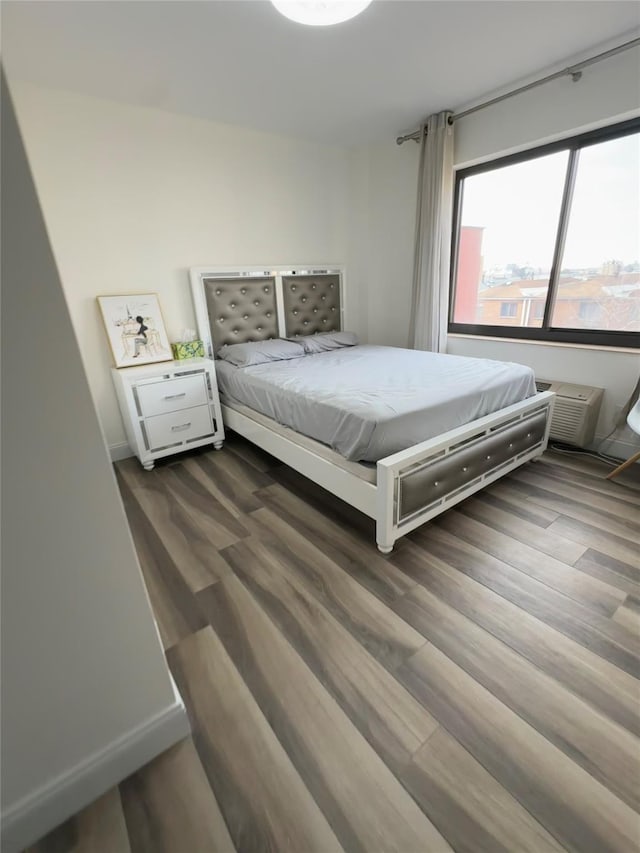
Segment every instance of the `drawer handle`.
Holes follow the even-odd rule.
[[[180,431],[188,428],[191,426],[191,422],[189,422],[184,424],[173,426],[171,427],[171,431]]]
[[[182,392],[180,393],[169,395],[165,395],[164,398],[166,400],[177,399],[186,396],[186,392]]]

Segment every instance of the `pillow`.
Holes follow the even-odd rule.
[[[352,332],[342,331],[335,331],[299,337],[294,339],[304,347],[304,352],[308,354],[317,353],[336,349],[344,347],[353,346],[358,344],[358,339],[356,334]]]
[[[246,367],[274,361],[285,360],[301,357],[305,354],[305,350],[300,343],[282,339],[271,339],[263,341],[241,343],[229,345],[225,345],[218,350],[217,357],[225,360],[238,367]]]

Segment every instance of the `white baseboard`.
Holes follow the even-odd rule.
[[[15,853],[37,840],[174,744],[190,734],[190,727],[184,704],[178,695],[172,705],[124,735],[8,808],[2,815],[2,853]]]
[[[593,449],[598,448],[600,452],[617,459],[624,460],[628,459],[640,450],[640,441],[626,440],[624,437],[605,440],[606,436],[596,435],[593,445]],[[627,430],[629,434],[632,435],[631,430]]]
[[[127,443],[125,442],[109,446],[109,451],[112,462],[117,461],[134,456],[134,454]]]

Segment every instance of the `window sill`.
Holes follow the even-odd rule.
[[[519,345],[529,345],[545,347],[553,347],[621,353],[634,356],[637,359],[640,355],[640,349],[635,349],[627,347],[620,347],[606,346],[594,344],[583,344],[552,341],[544,341],[525,338],[518,338],[455,333],[448,333],[447,338],[464,339],[468,339],[498,342],[506,344]]]

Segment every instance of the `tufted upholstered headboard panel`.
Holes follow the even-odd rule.
[[[210,333],[214,354],[225,344],[241,343],[264,340],[278,337],[275,278],[271,276],[245,278],[211,278],[203,277],[202,281],[206,303]]]
[[[237,268],[195,267],[190,269],[191,286],[199,335],[204,340],[207,356],[215,356],[223,345],[335,331],[343,329],[344,295],[344,270],[336,265],[324,267],[303,266],[276,267],[250,266]]]
[[[339,331],[341,327],[340,278],[337,273],[316,275],[282,275],[284,310],[285,332],[288,337],[313,334],[321,332]]]

